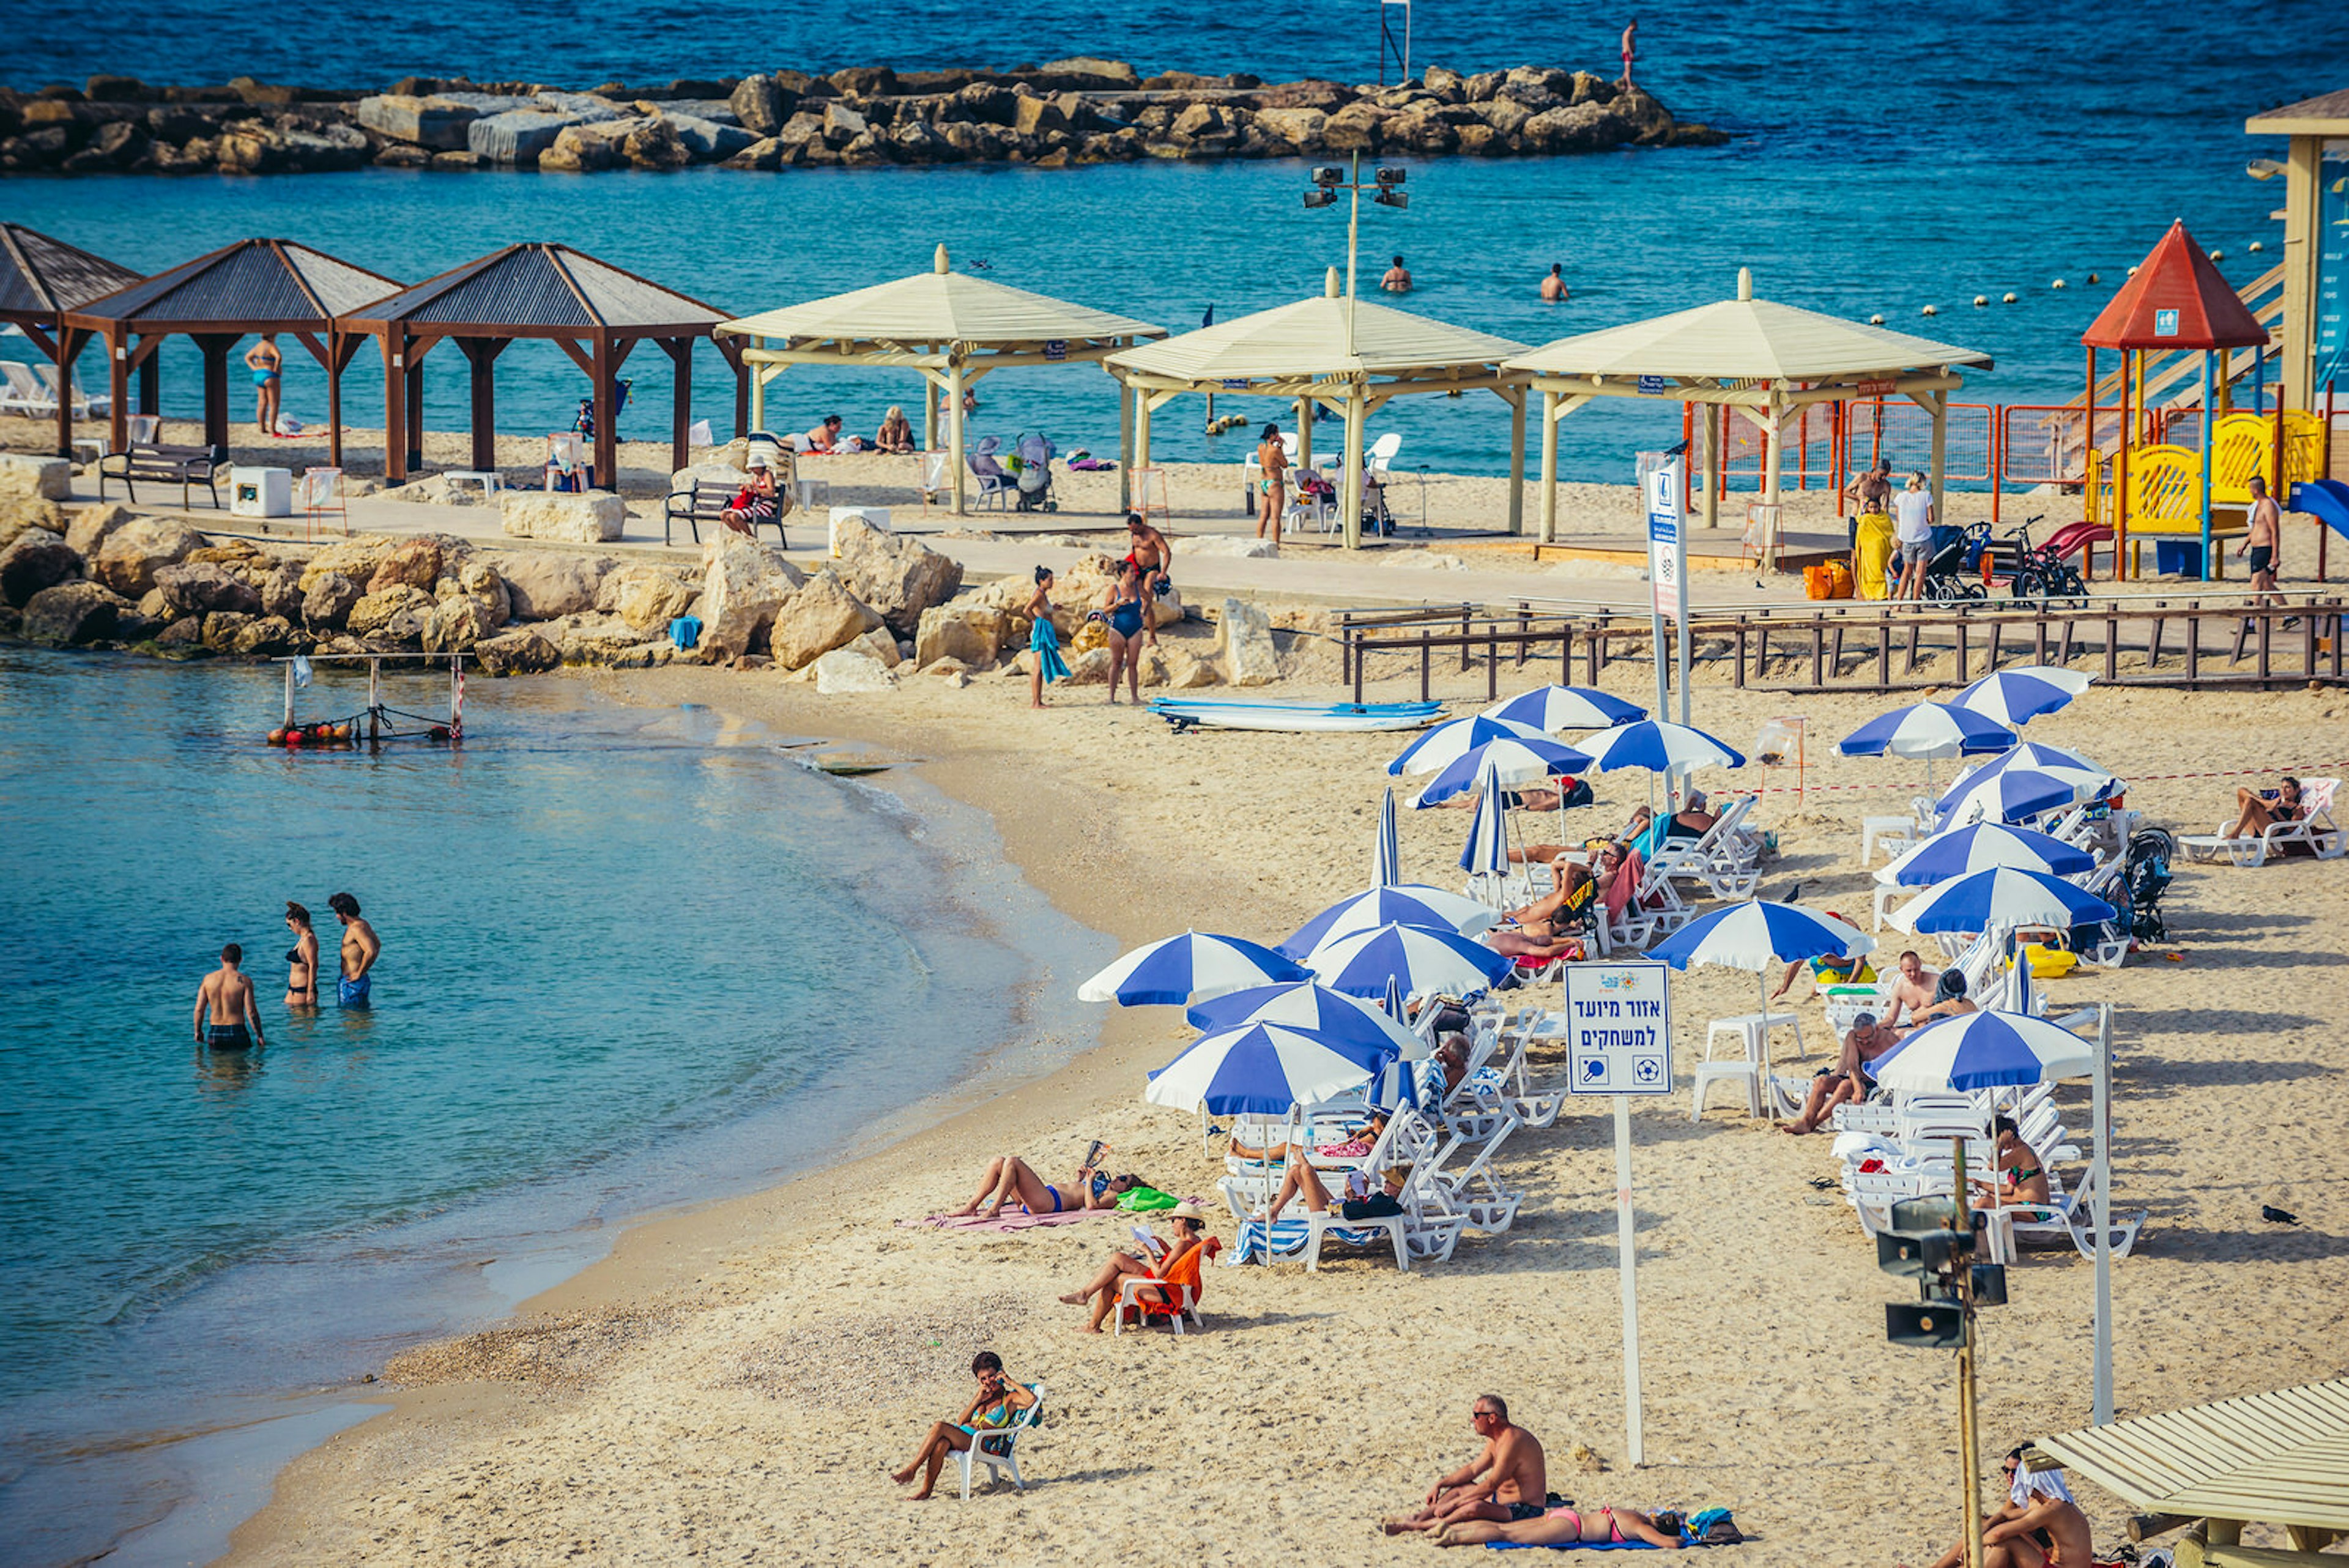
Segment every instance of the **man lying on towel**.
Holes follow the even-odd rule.
[[[1433,1532],[1454,1523],[1474,1521],[1508,1521],[1537,1519],[1544,1516],[1547,1493],[1546,1461],[1540,1443],[1530,1432],[1509,1422],[1506,1403],[1499,1396],[1482,1395],[1474,1401],[1471,1424],[1485,1444],[1474,1461],[1440,1478],[1429,1490],[1424,1508],[1384,1521],[1382,1527],[1389,1536],[1410,1531]]]

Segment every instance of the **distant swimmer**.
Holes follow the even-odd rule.
[[[336,892],[327,902],[345,928],[340,947],[341,977],[338,983],[338,1001],[345,1009],[365,1009],[370,1005],[372,970],[381,951],[380,941],[369,923],[361,917],[361,907],[356,898],[347,892]]]
[[[1622,32],[1620,42],[1620,54],[1623,69],[1618,85],[1628,90],[1633,84],[1633,67],[1636,53],[1636,19],[1632,19]]]
[[[229,943],[221,951],[221,968],[206,975],[200,985],[192,1017],[195,1042],[216,1050],[243,1049],[264,1044],[264,1031],[258,1017],[254,985],[241,971],[242,950],[238,944]]]
[[[1543,279],[1540,287],[1540,296],[1544,301],[1563,303],[1570,299],[1570,291],[1562,277],[1562,264],[1554,262],[1547,276]]]
[[[1382,276],[1380,286],[1383,291],[1398,293],[1409,293],[1413,286],[1412,275],[1405,266],[1403,257],[1398,254],[1393,257],[1392,265]]]
[[[316,1006],[318,999],[317,991],[319,948],[310,912],[304,905],[288,900],[284,919],[295,937],[295,947],[285,955],[289,967],[285,1004],[290,1008]]]

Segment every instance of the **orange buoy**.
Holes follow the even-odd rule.
[[[268,734],[266,743],[274,747],[282,746],[285,742],[286,731],[281,728],[272,730]]]
[[[284,744],[290,749],[298,749],[303,742],[303,733],[298,730],[287,731],[284,739]]]

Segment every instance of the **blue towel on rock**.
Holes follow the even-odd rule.
[[[702,623],[698,618],[688,615],[674,618],[669,626],[669,634],[674,646],[680,650],[688,650],[697,647],[702,629]]]

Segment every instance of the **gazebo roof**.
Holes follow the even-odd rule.
[[[724,312],[560,244],[530,243],[511,245],[408,288],[343,313],[345,326],[367,328],[390,323],[472,336],[574,336],[600,329],[635,336],[705,333],[724,319]]]
[[[2349,135],[2349,87],[2268,110],[2247,120],[2245,128],[2247,133],[2337,137]]]
[[[1231,381],[1393,376],[1454,369],[1491,372],[1525,345],[1358,298],[1353,304],[1352,352],[1348,353],[1347,300],[1330,293],[1222,322],[1112,356],[1105,362],[1114,369],[1162,380],[1214,386]]]
[[[2349,1379],[2335,1379],[2066,1432],[2037,1440],[2033,1446],[2142,1511],[2349,1532]]]
[[[932,272],[721,323],[720,334],[796,341],[897,348],[954,344],[990,349],[1017,349],[1056,342],[1164,337],[1164,327],[949,270],[945,246],[939,245]]]
[[[1608,378],[1627,380],[1645,376],[1682,379],[1807,382],[1891,376],[1904,370],[1964,366],[1989,369],[1994,361],[1986,354],[1752,296],[1750,274],[1741,269],[1738,298],[1557,340],[1510,360],[1509,368],[1545,376]]]
[[[16,223],[0,223],[0,315],[51,317],[139,282],[141,275]]]
[[[78,327],[120,324],[142,332],[289,330],[325,325],[332,318],[399,287],[396,282],[293,241],[248,238],[73,309]]]
[[[2270,342],[2270,335],[2178,219],[2082,337],[2085,346],[2125,349],[2207,349],[2261,346]]]

